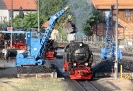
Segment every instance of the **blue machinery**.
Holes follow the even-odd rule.
[[[53,29],[57,19],[61,17],[63,14],[69,7],[68,6],[58,12],[54,15],[50,17],[49,24],[45,31],[43,36],[40,36],[39,33],[35,32],[26,32],[26,39],[27,45],[28,47],[26,52],[24,53],[17,54],[16,59],[16,66],[35,65],[43,65],[45,63],[44,58],[43,59],[45,49],[47,45],[47,43],[51,35],[51,33]]]
[[[112,38],[113,38],[112,22],[112,15],[113,11],[112,13],[114,6],[115,5],[112,5],[110,11],[109,12],[109,16],[107,17],[106,24],[106,36],[105,41],[104,48],[101,49],[100,58],[103,59],[114,59],[116,56],[116,52],[115,45],[116,47],[115,43],[114,43]],[[122,59],[122,54],[120,49],[118,47],[118,59]]]

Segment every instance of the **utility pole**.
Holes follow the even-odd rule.
[[[40,3],[40,0],[38,0],[38,32],[40,32],[40,5],[39,7]]]
[[[115,37],[116,45],[116,55],[114,67],[115,68],[115,72],[114,76],[116,80],[118,77],[118,0],[116,0],[116,39]]]
[[[10,11],[11,17],[11,25],[13,31],[13,0],[11,0],[11,13]],[[12,49],[12,33],[11,34],[11,42],[10,43],[11,45],[10,45]]]
[[[11,19],[11,27],[13,27],[13,0],[11,0],[11,10],[10,14],[12,15],[10,15]]]

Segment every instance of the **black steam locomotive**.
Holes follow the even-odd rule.
[[[26,48],[25,45],[26,47],[25,42],[25,34],[21,34],[17,33],[19,34],[13,33],[12,34],[12,44],[11,43],[11,34],[9,33],[0,33],[0,58],[8,59],[8,57],[13,57],[13,58],[16,57],[17,51],[18,50],[24,50],[24,47],[26,50]],[[12,47],[11,49],[11,44],[12,46]],[[7,55],[8,53],[8,56]]]
[[[65,47],[63,58],[64,62],[64,71],[66,71],[70,78],[73,79],[92,79],[92,74],[91,67],[93,60],[93,55],[91,50],[90,50],[88,45],[83,43],[84,42],[78,42],[74,41],[72,42]]]

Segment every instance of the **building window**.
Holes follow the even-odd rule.
[[[105,12],[105,20],[106,22],[109,16],[110,12],[109,10],[108,10],[106,11]]]
[[[130,17],[130,10],[125,10],[125,17]]]

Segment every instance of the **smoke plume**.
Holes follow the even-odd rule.
[[[73,21],[72,21],[76,26],[77,30],[76,30],[78,34],[79,31],[79,34],[84,34],[82,32],[83,26],[86,22],[86,21],[89,17],[92,11],[93,7],[91,5],[91,0],[67,0],[68,5],[70,5],[70,10],[73,16]]]

